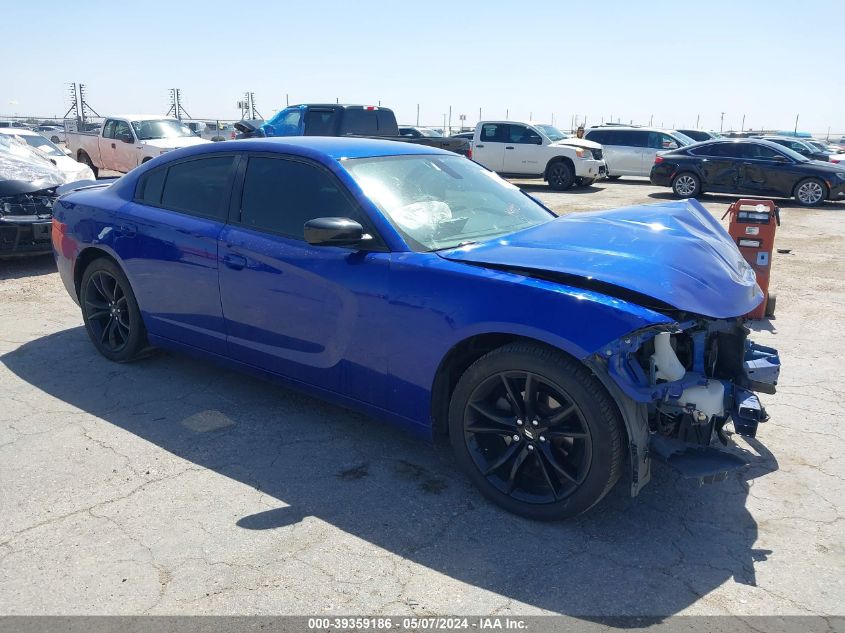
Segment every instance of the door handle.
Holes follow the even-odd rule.
[[[114,148],[112,149],[116,148],[116,144],[115,143],[111,143],[111,148]]]
[[[118,233],[123,236],[130,237],[134,237],[137,232],[137,227],[132,224],[121,224],[118,228]]]
[[[240,270],[246,267],[247,261],[244,257],[236,255],[226,254],[223,259],[224,264],[228,267],[235,270]]]
[[[484,145],[482,144],[476,144],[475,148],[484,148]]]
[[[514,147],[512,146],[506,146],[505,149],[510,150],[514,149]]]

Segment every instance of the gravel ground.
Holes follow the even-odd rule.
[[[845,573],[841,518],[845,444],[838,416],[843,396],[841,356],[845,347],[845,203],[809,210],[785,205],[777,245],[792,252],[774,255],[774,284],[778,297],[777,319],[756,324],[758,342],[779,347],[784,365],[778,395],[763,398],[772,418],[744,448],[758,455],[750,469],[720,484],[699,487],[658,466],[653,481],[633,500],[623,482],[589,515],[559,524],[534,523],[504,513],[481,499],[443,454],[376,421],[205,363],[160,352],[135,364],[115,365],[98,356],[86,338],[77,307],[66,294],[49,257],[0,262],[0,614],[514,614],[561,613],[579,616],[646,614],[843,614]],[[559,213],[663,201],[668,191],[631,178],[569,193],[553,193],[535,182],[525,187]],[[706,196],[706,206],[719,218],[732,198]]]

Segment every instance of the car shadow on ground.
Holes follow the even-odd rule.
[[[378,421],[208,363],[161,352],[131,364],[112,364],[96,354],[81,326],[36,339],[0,357],[0,361],[20,379],[79,410],[133,434],[181,458],[258,489],[278,500],[280,508],[240,517],[236,524],[261,538],[262,533],[313,516],[371,544],[460,581],[535,607],[589,619],[617,615],[667,616],[678,613],[729,580],[755,586],[754,565],[772,552],[754,548],[759,528],[746,508],[750,480],[778,469],[776,460],[754,439],[748,445],[758,454],[749,468],[719,484],[698,486],[657,465],[651,482],[635,500],[629,496],[627,477],[589,514],[567,522],[539,523],[515,517],[486,502],[456,469],[446,453]]]
[[[576,194],[584,194],[597,193],[605,189],[599,185],[595,184],[587,186],[574,186],[564,191],[557,191],[544,184],[533,184],[521,182],[513,182],[522,190],[529,193],[553,193]]]
[[[56,264],[51,254],[45,254],[46,255],[16,257],[4,259],[0,257],[0,281],[48,274],[56,272]]]

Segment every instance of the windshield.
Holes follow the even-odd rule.
[[[66,156],[57,146],[47,139],[39,135],[20,135],[16,137],[19,138],[25,142],[30,146],[40,151],[49,156]]]
[[[143,140],[184,137],[191,137],[195,135],[187,126],[176,120],[166,119],[156,120],[133,121],[132,126],[138,139]]]
[[[680,132],[675,131],[672,135],[675,138],[680,142],[683,147],[688,145],[695,144],[697,141],[686,135]]]
[[[442,137],[443,135],[438,131],[427,128],[417,128],[420,133],[423,137]]]
[[[494,238],[550,221],[554,216],[524,193],[495,174],[460,156],[419,155],[355,159],[344,161],[344,166],[366,194],[414,249],[429,251],[455,247],[462,244]]]
[[[557,128],[553,126],[549,125],[540,124],[534,126],[542,131],[552,142],[556,142],[570,137],[570,135],[563,132]]]
[[[779,151],[786,155],[796,162],[809,162],[808,158],[797,152],[788,147],[778,144],[777,149]]]

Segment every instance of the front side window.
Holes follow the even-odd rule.
[[[300,240],[304,239],[304,224],[310,220],[323,217],[346,217],[361,222],[361,216],[342,189],[342,185],[328,172],[310,163],[280,158],[253,156],[249,160],[245,174],[242,194],[240,224],[258,230],[269,231]]]
[[[132,134],[129,125],[126,121],[116,121],[114,128],[113,138],[120,140],[127,138],[132,139]]]
[[[161,197],[161,206],[170,209],[213,219],[225,219],[231,175],[234,156],[215,156],[173,164],[168,168]]]
[[[462,244],[498,237],[553,220],[549,212],[513,185],[478,165],[459,156],[420,155],[351,159],[343,162],[344,166],[361,188],[414,250],[428,251],[454,247]]]
[[[115,120],[108,120],[104,125],[102,134],[103,138],[114,138],[114,130],[116,122]]]
[[[538,128],[548,137],[551,142],[556,142],[568,138],[569,136],[554,126],[550,125],[541,124],[536,126]]]
[[[540,135],[535,131],[523,125],[510,125],[509,142],[519,144],[537,144],[541,139]]]
[[[377,135],[379,131],[378,123],[375,110],[366,110],[362,108],[347,108],[344,115],[343,133],[347,135]]]

